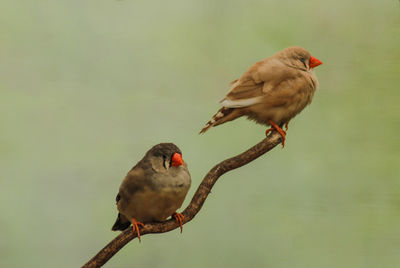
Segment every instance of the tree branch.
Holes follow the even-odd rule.
[[[220,176],[229,171],[240,167],[249,163],[272,149],[282,141],[281,136],[275,130],[273,133],[259,143],[242,153],[234,157],[225,160],[216,165],[208,172],[199,186],[190,203],[186,209],[182,213],[184,216],[184,224],[192,220],[200,210],[212,188]],[[84,268],[89,268],[100,267],[103,265],[114,255],[131,240],[137,237],[137,233],[133,232],[132,228],[128,228],[115,238],[90,260],[86,264],[81,267]],[[151,233],[162,233],[170,231],[179,227],[175,220],[171,219],[167,221],[159,223],[148,223],[140,229],[141,236]]]

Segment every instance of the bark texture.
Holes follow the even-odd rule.
[[[271,135],[241,154],[225,160],[216,165],[207,173],[194,195],[190,203],[182,213],[185,218],[182,224],[184,224],[192,220],[201,209],[212,188],[220,176],[221,176],[227,172],[245,165],[266,153],[282,142],[281,135],[274,130]],[[87,268],[101,267],[103,265],[131,240],[137,237],[137,233],[132,231],[132,228],[128,228],[110,242],[82,267]],[[180,226],[172,219],[161,223],[147,223],[144,227],[140,228],[140,232],[141,236],[152,233],[164,233],[176,229]]]

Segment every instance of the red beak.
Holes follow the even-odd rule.
[[[182,159],[182,155],[178,153],[174,153],[174,155],[172,157],[172,166],[179,166],[183,164],[184,163]]]
[[[309,67],[312,68],[316,67],[322,64],[322,62],[316,58],[312,56],[311,55],[310,60]]]

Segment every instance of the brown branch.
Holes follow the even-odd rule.
[[[227,159],[216,165],[208,172],[199,186],[190,203],[186,209],[182,213],[184,216],[184,223],[191,221],[200,210],[212,188],[220,176],[229,171],[240,167],[254,160],[269,151],[281,142],[281,136],[275,130],[273,133],[259,143],[242,153],[234,157]],[[123,247],[130,241],[137,236],[136,232],[132,232],[132,228],[129,228],[120,234],[104,247],[101,251],[85,264],[81,268],[89,268],[100,267],[104,264]],[[173,219],[160,223],[148,223],[140,229],[141,236],[151,233],[162,233],[170,231],[179,227],[179,226]]]

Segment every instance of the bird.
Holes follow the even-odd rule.
[[[132,224],[133,231],[137,232],[139,241],[141,241],[139,227],[139,225],[143,227],[145,222],[160,222],[165,221],[170,215],[178,223],[182,233],[182,226],[184,219],[183,215],[175,211],[181,207],[191,184],[191,177],[186,164],[183,160],[181,151],[174,143],[160,143],[148,150],[145,155],[127,174],[120,186],[116,199],[118,214],[116,222],[112,227],[112,231],[124,230]]]
[[[318,87],[318,81],[313,69],[323,63],[310,54],[305,48],[295,46],[284,49],[270,57],[257,62],[251,66],[237,79],[230,83],[230,89],[220,102],[222,106],[200,132],[200,134],[204,133],[212,127],[216,126],[243,116],[260,124],[271,127],[265,131],[267,136],[274,129],[279,132],[282,137],[282,147],[284,147],[286,138],[286,133],[289,121],[304,109],[312,101],[314,94]],[[282,130],[283,124],[286,127],[286,131]]]

